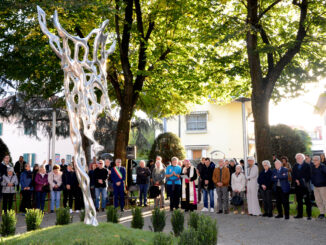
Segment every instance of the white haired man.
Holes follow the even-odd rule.
[[[326,210],[326,166],[322,164],[321,165],[321,160],[320,156],[314,156],[313,159],[313,163],[311,180],[314,186],[314,192],[316,203],[321,214],[317,217],[322,220],[325,216]]]
[[[151,174],[149,168],[145,167],[145,162],[146,161],[142,160],[139,162],[139,166],[136,171],[137,177],[136,181],[138,186],[139,186],[139,206],[142,206],[142,202],[146,208],[147,206],[147,193],[149,181],[149,177]]]

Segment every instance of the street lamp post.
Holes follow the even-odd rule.
[[[250,99],[245,97],[241,97],[236,100],[236,101],[241,102],[242,106],[242,119],[243,137],[243,149],[244,161],[245,171],[245,175],[247,178],[247,173],[246,169],[248,168],[247,155],[248,157],[248,142],[247,131],[246,114],[245,103],[249,101],[250,101]]]

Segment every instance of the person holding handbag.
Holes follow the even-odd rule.
[[[242,166],[240,165],[236,165],[235,171],[236,172],[232,174],[231,178],[232,198],[231,203],[234,207],[234,214],[238,214],[238,209],[241,208],[241,214],[243,215],[245,212],[244,202],[243,200],[245,196],[246,180],[246,179],[243,173],[242,172]],[[236,204],[233,199],[238,199],[238,203]],[[242,203],[241,205],[241,200],[239,199],[242,199]]]
[[[45,194],[49,192],[48,173],[47,175],[44,165],[41,165],[37,174],[36,173],[35,182],[36,201],[36,208],[41,210],[44,211],[45,197],[47,195]]]
[[[164,196],[165,178],[165,170],[161,161],[159,160],[157,160],[155,164],[155,168],[153,169],[152,176],[153,186],[158,187],[160,192],[160,198],[156,197],[154,200],[154,207],[159,207],[159,199],[160,201],[160,207],[163,208],[164,208]]]
[[[48,174],[48,181],[50,186],[51,200],[51,213],[54,213],[54,207],[55,205],[56,209],[60,208],[60,199],[62,187],[62,173],[60,170],[60,166],[56,164],[53,166],[53,170]]]

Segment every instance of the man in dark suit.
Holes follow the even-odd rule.
[[[276,202],[278,213],[278,215],[274,218],[283,218],[283,214],[282,205],[284,209],[285,219],[289,219],[289,197],[290,185],[288,181],[288,171],[286,168],[282,167],[282,163],[278,160],[274,161],[275,168],[272,173],[272,180],[274,184],[273,189],[276,195]]]
[[[298,153],[295,157],[297,163],[294,165],[292,173],[295,186],[295,190],[297,202],[297,215],[293,218],[302,218],[303,216],[303,199],[305,200],[306,208],[308,219],[309,220],[311,220],[312,207],[311,202],[310,195],[311,189],[310,185],[311,175],[311,168],[310,164],[309,164],[304,161],[305,157],[302,153]]]
[[[119,205],[119,198],[120,200],[120,204],[121,212],[125,211],[124,210],[124,199],[125,183],[124,183],[126,176],[126,171],[124,167],[121,167],[121,159],[116,159],[115,162],[116,166],[112,168],[111,173],[111,178],[113,186],[114,191],[114,205],[116,209]]]

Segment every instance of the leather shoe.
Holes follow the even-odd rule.
[[[298,215],[293,217],[296,219],[300,219],[304,217]]]
[[[283,215],[278,215],[276,216],[274,217],[276,218],[283,218]]]

